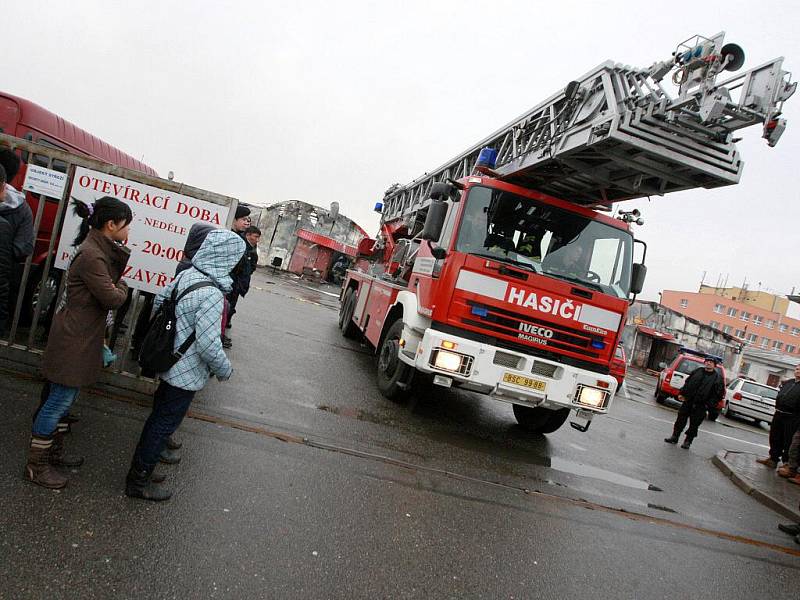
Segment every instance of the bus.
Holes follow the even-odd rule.
[[[149,166],[55,114],[31,101],[0,91],[0,132],[9,135],[49,147],[88,157],[118,166],[157,176],[157,172]],[[37,232],[28,287],[22,312],[24,317],[39,298],[41,271],[47,257],[48,246],[52,235],[58,206],[58,200],[46,198],[40,225]],[[28,163],[47,167],[48,157],[25,151],[18,151],[22,164],[19,172],[10,184],[21,191]],[[36,194],[26,192],[26,198],[35,216],[41,198]],[[63,161],[55,160],[51,168],[65,173],[68,167]],[[58,287],[58,271],[45,284],[48,288]]]

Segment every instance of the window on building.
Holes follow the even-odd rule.
[[[800,336],[800,328],[796,327],[792,327],[791,334],[791,335],[796,337],[799,336]]]
[[[795,352],[796,348],[794,345],[787,345],[786,348],[786,352],[790,354]]]
[[[766,328],[769,329],[773,329],[775,325],[775,321],[773,320],[767,320],[765,324]]]
[[[733,308],[729,308],[727,312],[727,315],[730,317],[736,317],[737,313],[737,309]]]
[[[779,341],[774,341],[773,344],[773,349],[777,350],[781,350],[783,347],[783,343]]]
[[[762,340],[760,346],[763,348],[768,348],[770,341],[770,339],[766,338],[762,338]]]
[[[723,333],[728,334],[732,333],[731,332],[732,327],[728,325],[725,325],[723,328]]]
[[[720,323],[712,320],[710,323],[710,327],[714,329],[720,329]]]
[[[788,328],[788,326],[784,324],[782,324],[779,326],[779,330],[782,334],[783,333],[787,332]]]
[[[755,334],[749,334],[747,337],[747,343],[752,344],[754,344],[756,341],[758,336]]]
[[[742,311],[740,318],[743,321],[749,321],[750,317],[751,316],[749,312],[745,311]]]
[[[744,338],[745,334],[745,331],[740,329],[737,329],[735,333],[735,336],[739,338]]]
[[[756,325],[760,326],[761,325],[763,321],[763,317],[759,315],[754,315],[753,320],[753,324]]]
[[[715,313],[721,314],[724,312],[725,306],[721,304],[715,304],[714,308],[713,309]]]
[[[680,302],[680,307],[683,308],[687,308],[688,306],[688,299],[681,299]]]

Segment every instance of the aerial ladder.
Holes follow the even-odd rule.
[[[473,173],[483,148],[494,161],[493,173],[499,178],[583,205],[607,209],[613,202],[696,188],[711,188],[738,183],[744,165],[736,148],[736,131],[759,124],[770,147],[776,145],[787,124],[781,116],[783,104],[797,90],[790,73],[782,69],[783,56],[718,82],[723,74],[739,70],[744,64],[744,52],[737,44],[725,44],[723,32],[709,38],[696,36],[678,44],[670,57],[643,69],[606,61],[540,104],[438,168],[406,185],[395,184],[386,193],[382,203],[382,221],[412,216],[427,206],[434,183],[463,178]],[[670,93],[665,83],[670,80],[678,90]]]
[[[405,185],[393,184],[376,208],[382,212],[380,233],[375,240],[362,240],[356,264],[343,281],[339,326],[345,337],[362,337],[376,349],[377,387],[388,398],[397,399],[430,385],[461,388],[510,404],[521,426],[536,433],[553,433],[574,413],[573,427],[585,432],[594,416],[607,413],[625,372],[617,353],[631,300],[641,291],[646,273],[646,243],[634,237],[633,225],[643,223],[637,210],[612,212],[616,202],[698,188],[714,188],[738,183],[744,166],[736,147],[738,130],[759,125],[769,146],[776,145],[786,127],[782,106],[797,90],[780,57],[742,73],[745,52],[719,34],[709,37],[696,36],[678,44],[671,56],[644,69],[606,62],[438,168]]]

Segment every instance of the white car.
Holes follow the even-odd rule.
[[[726,416],[739,415],[753,419],[757,423],[762,422],[771,423],[775,410],[775,399],[779,390],[777,388],[758,383],[744,378],[738,377],[727,386],[725,404],[723,412]]]

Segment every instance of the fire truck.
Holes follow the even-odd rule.
[[[644,223],[638,210],[614,210],[616,202],[682,190],[733,185],[739,181],[743,165],[736,148],[736,131],[758,124],[769,146],[775,146],[786,126],[781,107],[796,89],[780,58],[731,76],[744,65],[744,51],[720,34],[707,38],[698,35],[677,45],[670,57],[641,69],[607,61],[448,162],[408,184],[391,186],[375,209],[382,213],[379,236],[361,242],[358,260],[343,282],[338,326],[346,338],[365,338],[377,353],[377,384],[384,397],[397,400],[413,393],[427,394],[436,386],[463,388],[511,404],[519,425],[535,433],[553,433],[569,419],[572,427],[585,432],[595,415],[607,413],[618,385],[610,370],[630,302],[644,287],[646,244],[634,236],[633,226]]]

